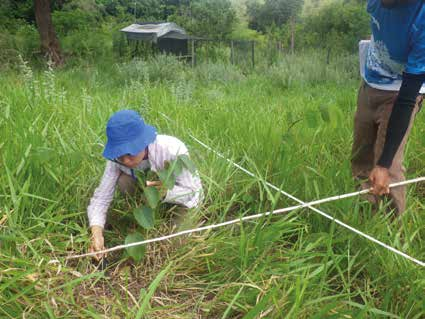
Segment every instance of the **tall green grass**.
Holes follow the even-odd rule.
[[[350,148],[357,87],[359,83],[355,56],[339,57],[326,66],[326,56],[316,53],[287,57],[278,64],[249,71],[225,64],[205,64],[192,69],[167,56],[155,61],[134,61],[126,64],[104,65],[35,72],[23,64],[20,72],[2,73],[0,81],[0,221],[0,318],[329,318],[421,318],[425,316],[423,296],[425,279],[422,269],[305,209],[288,214],[148,246],[146,259],[140,264],[135,264],[120,252],[109,255],[110,264],[107,272],[98,271],[89,258],[63,264],[62,256],[87,251],[89,240],[86,211],[89,199],[101,176],[105,163],[101,156],[105,124],[112,112],[124,108],[132,108],[142,113],[161,133],[174,135],[185,141],[200,171],[206,193],[205,205],[196,213],[199,222],[206,224],[295,204],[264,185],[267,180],[305,201],[353,191],[354,185],[350,176]],[[422,186],[410,186],[408,212],[398,221],[383,213],[372,215],[369,205],[358,198],[322,205],[321,209],[359,229],[420,259],[425,260]],[[109,213],[106,240],[109,247],[123,243],[128,230],[134,226],[129,213],[135,204],[118,195]],[[420,113],[408,145],[408,177],[422,174],[424,146],[422,116]],[[190,140],[189,133],[256,173],[258,178],[249,177]],[[170,232],[165,211],[156,228],[144,234],[149,238]],[[61,264],[48,262],[59,257]]]

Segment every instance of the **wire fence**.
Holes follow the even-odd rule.
[[[149,41],[129,40],[121,36],[116,36],[114,42],[114,50],[119,57],[126,59],[154,57],[159,54],[168,54],[173,55],[193,66],[204,63],[225,63],[237,65],[243,68],[253,68],[258,65],[270,65],[276,63],[284,57],[292,53],[290,48],[284,46],[283,42],[274,40],[265,41],[245,40],[236,39],[232,40],[197,38],[179,40],[175,40],[169,43],[165,46],[159,41],[155,43]]]

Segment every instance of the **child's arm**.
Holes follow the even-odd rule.
[[[121,172],[117,164],[110,161],[108,161],[105,168],[104,173],[99,186],[96,189],[91,199],[87,210],[89,222],[90,227],[95,226],[99,226],[103,228],[105,224],[106,220],[107,211],[111,202],[113,198],[116,185]]]

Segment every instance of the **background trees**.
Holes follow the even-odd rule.
[[[247,3],[247,10],[249,18],[249,27],[262,32],[266,32],[273,25],[278,26],[282,26],[288,23],[290,19],[294,19],[297,17],[303,6],[304,0],[267,0],[263,3],[261,3],[256,0],[250,0]]]
[[[27,60],[36,60],[47,55],[58,64],[64,59],[80,58],[85,61],[111,57],[119,29],[136,21],[144,22],[153,21],[173,21],[185,28],[193,36],[222,39],[252,39],[269,43],[277,42],[283,51],[329,48],[333,50],[355,52],[358,40],[369,35],[369,19],[365,8],[366,0],[199,0],[39,0],[2,0],[0,4],[0,63],[14,63],[19,53]],[[36,8],[43,9],[45,13],[36,16]],[[51,16],[47,14],[46,4],[50,6]]]
[[[197,0],[193,1],[186,1],[174,7],[175,9],[173,14],[169,16],[169,20],[174,21],[185,28],[189,33],[198,36],[203,37],[225,39],[232,33],[236,20],[236,14],[234,8],[229,0]]]

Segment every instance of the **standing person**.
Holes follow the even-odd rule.
[[[423,98],[419,93],[425,91],[422,86],[425,81],[425,4],[423,0],[368,0],[367,10],[371,17],[372,37],[368,48],[364,50],[364,42],[360,44],[361,60],[365,60],[361,67],[361,71],[363,80],[358,95],[358,104],[354,122],[354,138],[352,150],[352,172],[355,179],[365,181],[369,179],[370,183],[364,182],[361,187],[365,188],[372,187],[374,196],[368,199],[376,203],[380,195],[389,194],[392,200],[392,205],[400,215],[406,209],[406,187],[400,187],[389,190],[389,184],[405,180],[403,162],[403,153],[415,115],[419,109]]]
[[[104,250],[104,243],[103,230],[106,220],[107,211],[113,199],[115,189],[117,184],[123,193],[134,194],[137,187],[137,180],[134,173],[135,170],[151,170],[156,172],[164,168],[166,164],[174,160],[180,155],[188,155],[188,151],[184,143],[174,137],[165,135],[157,135],[156,130],[153,126],[147,125],[137,112],[129,110],[123,110],[112,115],[108,121],[106,130],[107,140],[103,155],[108,161],[101,181],[90,201],[87,211],[92,235],[90,252]],[[159,181],[147,181],[145,186],[155,186],[163,196],[163,202],[179,205],[186,208],[198,207],[201,203],[203,191],[200,179],[197,173],[193,174],[188,169],[183,169],[180,175],[176,176],[176,182],[174,187],[168,191]],[[97,255],[98,260],[103,256]]]

